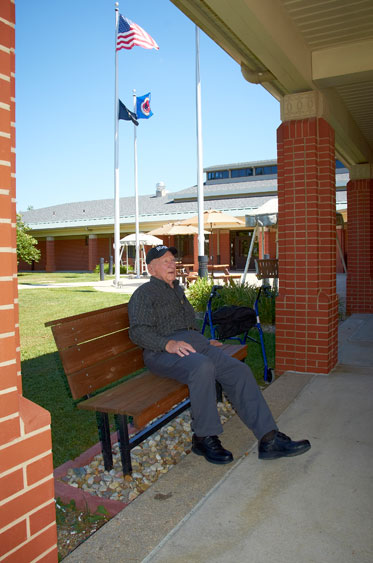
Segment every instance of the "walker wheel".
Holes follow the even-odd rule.
[[[275,379],[275,373],[273,368],[268,368],[267,371],[267,379],[265,381],[266,385],[267,384],[273,383],[273,382]]]

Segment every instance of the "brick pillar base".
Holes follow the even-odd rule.
[[[349,181],[347,185],[348,211],[348,255],[346,297],[346,310],[348,314],[357,313],[373,313],[373,179],[358,179]]]
[[[276,302],[276,368],[279,373],[289,370],[298,372],[329,373],[337,361],[338,342],[337,338],[338,312],[336,289],[336,224],[334,131],[323,118],[310,118],[284,122],[278,129],[278,190],[279,212],[278,216],[280,293]]]

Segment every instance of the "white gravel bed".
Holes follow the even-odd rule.
[[[156,432],[139,445],[131,450],[131,457],[133,470],[132,475],[123,476],[119,447],[119,442],[113,446],[113,469],[105,472],[102,454],[95,456],[91,463],[83,467],[70,468],[61,480],[74,487],[78,487],[89,493],[101,497],[128,503],[150,487],[162,474],[166,473],[186,455],[191,451],[191,442],[192,438],[190,414],[189,409]],[[222,403],[218,403],[218,410],[223,424],[234,414],[234,410],[225,397]]]

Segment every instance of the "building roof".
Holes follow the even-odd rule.
[[[114,221],[114,198],[73,202],[21,212],[23,220],[31,229],[41,231],[56,229],[103,226],[112,225]],[[242,217],[266,203],[270,199],[277,195],[277,179],[272,177],[262,177],[247,178],[236,182],[231,179],[225,182],[220,180],[215,183],[204,184],[204,208],[221,210],[235,216]],[[174,222],[198,214],[197,193],[197,185],[179,191],[159,196],[153,194],[139,196],[139,222]],[[135,197],[120,197],[120,221],[122,225],[128,224],[133,226],[135,218]],[[346,195],[345,186],[350,176],[343,170],[337,170],[336,177],[337,195],[337,207],[346,207]],[[244,163],[249,165],[267,163],[276,163],[276,161],[260,161],[253,163]],[[240,165],[226,165],[232,168]]]
[[[113,223],[114,213],[114,204],[113,199],[107,199],[63,204],[29,211],[22,213],[23,221],[32,229],[42,229],[92,225],[104,225]],[[197,200],[178,201],[173,199],[173,194],[169,194],[163,197],[149,196],[139,196],[140,221],[157,221],[168,222],[180,220],[197,214]],[[205,201],[205,209],[218,209],[239,216],[243,216],[250,210],[257,208],[268,200],[272,196],[247,197],[239,197],[209,201]],[[135,202],[133,197],[120,198],[120,220],[122,224],[134,222],[135,210]]]

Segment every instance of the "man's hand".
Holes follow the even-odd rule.
[[[165,348],[168,353],[173,353],[178,355],[181,357],[183,357],[196,352],[192,345],[184,341],[181,341],[172,340],[168,341]]]
[[[223,343],[215,339],[211,339],[209,342],[210,342],[210,345],[218,347],[223,345]]]

